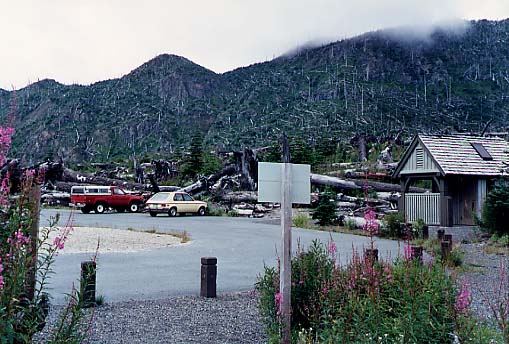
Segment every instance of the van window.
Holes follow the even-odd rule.
[[[72,189],[71,193],[76,194],[84,194],[84,188],[80,187],[82,188],[72,188]]]
[[[87,191],[87,193],[97,193],[100,191],[96,188],[88,188]]]
[[[110,190],[106,188],[107,189],[99,189],[99,193],[106,194],[110,194]]]
[[[115,195],[122,195],[126,194],[120,189],[117,188],[113,189]]]

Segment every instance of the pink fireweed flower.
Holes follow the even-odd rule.
[[[1,291],[4,287],[4,278],[2,274],[3,270],[4,270],[3,265],[1,262],[1,258],[0,261],[0,289]]]
[[[468,310],[470,302],[470,292],[468,288],[469,286],[468,284],[464,284],[461,286],[461,290],[459,294],[456,298],[455,307],[458,312],[465,315],[468,313]]]
[[[14,128],[10,127],[0,127],[0,165],[4,165],[7,161],[7,160],[6,156],[11,144],[11,139],[14,133]]]
[[[56,236],[53,242],[53,245],[59,250],[63,250],[64,248],[65,243],[65,239],[63,237],[57,236]]]
[[[35,174],[35,170],[33,169],[27,169],[24,174],[26,179],[33,177]]]
[[[282,314],[282,296],[280,292],[276,293],[274,297],[275,301],[276,313],[278,316]]]
[[[410,245],[406,245],[404,248],[404,257],[407,261],[412,259],[413,250]]]
[[[335,243],[332,241],[331,241],[328,246],[327,249],[330,255],[333,256],[334,256],[337,251],[337,247]]]
[[[23,246],[29,244],[30,240],[28,236],[24,236],[20,229],[19,231],[15,232],[13,236],[7,239],[7,243],[12,245],[13,246],[18,249]]]
[[[369,210],[365,212],[364,218],[366,222],[363,227],[363,230],[367,232],[369,235],[373,235],[378,234],[379,226],[378,222],[376,220],[376,216],[375,212],[371,209],[369,209]]]

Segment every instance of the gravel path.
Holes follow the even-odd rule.
[[[506,288],[509,288],[509,247],[506,255],[489,254],[485,254],[483,249],[484,243],[475,243],[471,244],[461,244],[461,247],[464,251],[464,263],[465,271],[459,275],[460,279],[470,287],[472,300],[471,309],[481,317],[491,320],[492,316],[489,306],[489,302],[494,302],[501,286],[501,268],[503,263],[505,274],[505,282]]]
[[[133,301],[108,304],[95,308],[91,328],[90,343],[198,343],[266,343],[264,329],[261,323],[257,306],[258,300],[254,292],[218,296],[215,300],[197,297],[178,297],[165,300],[149,301]],[[63,308],[55,307],[51,312],[49,321],[54,323],[57,313]],[[39,338],[43,339],[48,332],[40,334]]]
[[[110,228],[82,227],[74,227],[69,233],[63,249],[60,254],[91,252],[95,252],[99,243],[100,253],[109,253],[120,252],[124,253],[144,251],[166,247],[180,244],[181,239],[174,236],[162,233],[138,231],[139,230],[125,230]],[[51,231],[48,242],[52,243],[57,236],[62,236],[63,228],[56,231]]]

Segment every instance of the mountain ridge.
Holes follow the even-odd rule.
[[[199,130],[205,138],[205,144],[222,149],[267,145],[284,131],[312,145],[321,140],[344,141],[357,134],[374,136],[382,140],[402,130],[409,132],[478,131],[491,119],[494,128],[505,129],[509,112],[509,20],[468,22],[464,34],[438,29],[430,33],[429,38],[420,40],[397,40],[389,30],[379,30],[314,48],[297,50],[293,55],[286,55],[219,74],[178,55],[160,54],[119,78],[99,81],[90,85],[64,85],[48,78],[16,91],[18,111],[15,120],[16,134],[13,140],[13,154],[22,155],[29,161],[53,159],[75,162],[171,153],[185,150],[193,133]],[[0,117],[5,118],[9,112],[12,92],[0,90]],[[33,136],[36,144],[31,145],[22,138]]]

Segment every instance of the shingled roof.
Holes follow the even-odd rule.
[[[406,152],[396,171],[397,172],[400,166],[404,165],[405,161],[419,142],[423,145],[437,165],[443,175],[474,175],[499,176],[507,173],[509,166],[509,144],[506,140],[496,137],[456,136],[417,135]]]

